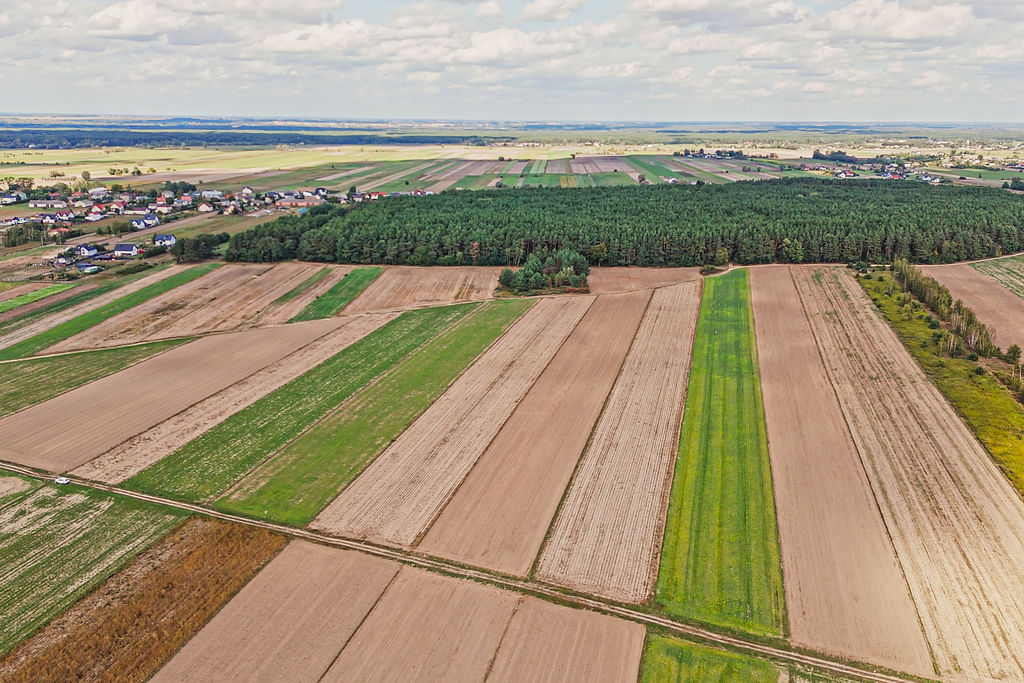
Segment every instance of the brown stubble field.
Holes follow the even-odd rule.
[[[339,327],[342,323],[337,318],[205,337],[178,347],[0,420],[0,434],[5,435],[0,450],[0,459],[57,472],[74,469],[132,437],[160,423],[197,402],[230,386]]]
[[[1014,344],[1024,348],[1024,300],[992,278],[977,270],[968,263],[920,267],[923,273],[936,279],[950,291],[954,300],[959,299],[978,316],[980,320],[994,329],[993,339],[997,345],[1004,349]]]
[[[787,266],[750,268],[751,293],[780,540],[790,634],[797,645],[925,676],[934,675],[930,655],[900,566],[835,393],[831,385],[790,272]]]
[[[361,294],[344,309],[344,313],[349,314],[374,311],[403,309],[460,302],[485,300],[493,297],[501,269],[494,267],[438,267],[392,266],[386,268]]]
[[[699,268],[693,267],[663,268],[631,267],[603,267],[592,268],[587,281],[592,294],[604,294],[657,288],[685,282],[697,281],[701,279]]]
[[[1011,680],[1024,678],[1024,604],[1019,599],[1024,580],[1024,503],[964,424],[904,348],[894,332],[883,321],[864,292],[844,268],[793,268],[795,280],[826,366],[899,558],[940,674],[946,680]]]
[[[657,570],[673,474],[701,292],[700,282],[656,289],[563,504],[537,566],[536,577],[577,590],[624,602],[645,602],[650,595]]]
[[[510,574],[526,575],[532,565],[566,487],[625,358],[652,293],[645,291],[625,294],[600,296],[567,340],[490,445],[419,545],[419,550]]]
[[[592,297],[541,299],[489,349],[358,477],[314,522],[315,528],[386,543],[408,546],[413,544],[439,512],[517,405],[593,303]]]

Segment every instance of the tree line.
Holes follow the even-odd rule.
[[[598,265],[699,266],[727,259],[740,264],[779,262],[890,262],[899,257],[915,263],[946,263],[1024,250],[1024,199],[996,188],[944,186],[882,180],[846,181],[794,178],[723,185],[614,187],[569,189],[558,188],[449,192],[430,197],[393,197],[356,207],[324,205],[301,217],[286,217],[233,236],[226,254],[229,260],[270,261],[294,258],[315,261],[376,264],[518,266],[532,253],[572,249]]]

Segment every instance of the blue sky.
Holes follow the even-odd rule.
[[[0,4],[0,66],[4,74],[0,111],[29,112],[537,120],[640,120],[1021,121],[1024,61],[1024,3],[1010,0],[431,0],[421,2],[310,0],[291,4],[273,0],[7,0]]]

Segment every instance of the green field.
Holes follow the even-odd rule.
[[[786,624],[779,546],[756,351],[747,270],[737,270],[706,280],[694,344],[692,365],[655,599],[670,615],[764,635],[782,635]]]
[[[983,261],[972,264],[973,268],[995,280],[1000,284],[1018,296],[1024,298],[1024,257],[1017,256],[993,260]]]
[[[294,322],[327,318],[337,315],[371,283],[379,276],[383,269],[379,267],[364,267],[352,270],[326,292],[311,302],[288,322]]]
[[[5,301],[0,302],[0,313],[5,312],[67,290],[73,287],[73,284],[55,284],[44,288],[29,292]]]
[[[325,267],[320,270],[303,282],[271,303],[269,307],[276,308],[306,292],[316,284],[328,276],[331,271],[330,267]]]
[[[0,351],[0,360],[8,360],[30,356],[88,329],[120,313],[206,274],[221,264],[208,263],[195,266],[171,276],[74,318],[32,337]]]
[[[217,504],[219,509],[296,525],[308,523],[451,384],[464,369],[533,304],[525,299],[484,303],[474,315],[468,316],[408,357],[382,378],[355,396],[338,411],[304,434],[241,481],[237,488]]]
[[[170,530],[184,515],[177,511],[78,487],[58,488],[47,485],[30,484],[29,490],[0,500],[0,574],[3,578],[3,590],[0,594],[0,656],[6,652],[103,581]]]
[[[964,420],[1019,493],[1024,494],[1024,409],[992,374],[974,374],[979,364],[966,359],[948,357],[936,346],[933,335],[935,331],[929,327],[920,310],[914,310],[899,303],[900,287],[892,281],[890,274],[885,274],[880,282],[877,278],[859,280],[862,285],[875,302],[908,351]],[[894,288],[892,296],[888,293],[890,285]]]
[[[173,498],[197,501],[213,500],[264,459],[294,439],[369,383],[432,338],[476,309],[477,303],[409,311],[292,381],[227,419],[209,431],[125,482],[126,487]]]
[[[664,637],[653,633],[648,635],[642,662],[641,683],[727,683],[732,681],[747,683],[777,683],[780,679],[780,671],[769,662],[729,651],[713,649],[673,638]]]
[[[179,345],[188,340],[179,339],[119,348],[106,349],[41,358],[33,358],[0,364],[0,417],[4,416],[71,390],[93,380],[113,373],[136,362]]]
[[[596,186],[600,187],[604,187],[624,185],[636,185],[636,183],[627,173],[617,172],[608,172],[610,173],[593,174],[591,176]]]

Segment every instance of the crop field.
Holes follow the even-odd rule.
[[[706,281],[693,350],[693,365],[690,376],[655,599],[668,613],[759,633],[782,634],[786,626],[779,545],[753,327],[747,270],[738,270]]]
[[[349,304],[344,309],[345,314],[352,314],[373,311],[403,309],[489,299],[493,297],[500,269],[481,267],[447,267],[441,268],[387,267]]]
[[[588,284],[592,294],[601,294],[657,288],[700,279],[699,269],[694,267],[672,268],[615,267],[591,268],[588,278]]]
[[[642,662],[641,683],[686,683],[692,681],[743,681],[747,683],[776,683],[783,679],[778,669],[770,663],[738,654],[719,651],[663,636],[651,634],[647,640]]]
[[[75,285],[69,284],[55,284],[21,294],[12,298],[6,298],[0,301],[0,314],[16,308],[26,305],[72,288]]]
[[[299,312],[289,319],[289,322],[327,318],[338,314],[379,276],[383,269],[374,267],[357,268],[343,275],[341,280],[322,293],[316,294],[315,298],[303,307]]]
[[[48,485],[36,485],[16,495],[0,499],[0,580],[4,588],[0,598],[0,655],[4,654],[125,564],[168,531],[183,518],[181,514],[164,508],[86,490],[60,490]]]
[[[922,266],[921,271],[947,287],[955,300],[959,299],[976,313],[979,319],[994,328],[993,341],[1004,349],[1013,344],[1024,347],[1024,260],[1017,256],[972,264],[958,264],[938,266]]]

